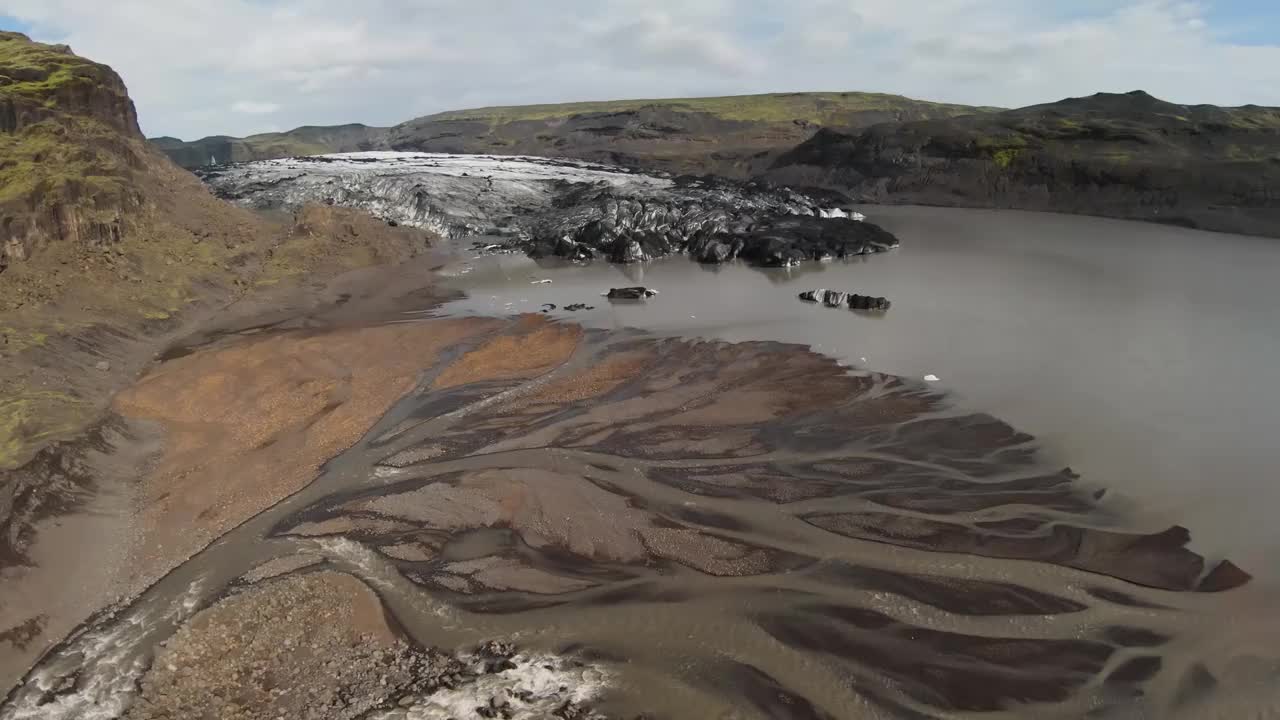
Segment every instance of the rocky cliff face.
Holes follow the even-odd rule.
[[[268,220],[216,199],[193,175],[178,168],[145,141],[123,81],[112,69],[75,55],[66,47],[36,43],[17,33],[0,33],[0,296],[0,537],[15,507],[35,507],[21,488],[46,487],[49,483],[12,482],[2,471],[24,464],[40,447],[75,434],[95,417],[112,390],[154,354],[157,338],[180,327],[205,306],[227,302],[257,287],[272,287],[296,276],[320,277],[352,266],[392,260],[418,252],[427,245],[424,234],[327,207],[321,215],[306,213],[299,229]]]
[[[1141,92],[1104,94],[1004,112],[943,120],[878,125],[856,134],[824,131],[780,158],[764,175],[774,181],[844,188],[863,201],[1049,210],[1161,222],[1222,231],[1280,236],[1280,109],[1251,106],[1232,108],[1175,105]]]
[[[120,77],[110,68],[79,57],[68,46],[33,43],[27,36],[14,32],[0,31],[0,98],[0,132],[14,133],[41,121],[71,115],[92,118],[133,137],[141,137],[134,106]]]
[[[35,43],[19,33],[0,33],[0,273],[12,263],[28,259],[49,243],[64,241],[93,247],[118,242],[129,215],[143,203],[130,177],[143,162],[144,148],[134,106],[121,79],[112,69],[77,56],[67,47]]]

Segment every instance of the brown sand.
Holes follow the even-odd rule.
[[[321,464],[357,441],[390,406],[414,386],[422,369],[430,365],[441,350],[488,327],[487,323],[448,321],[435,323],[388,325],[315,334],[288,333],[184,357],[163,366],[116,399],[115,407],[122,415],[156,421],[167,431],[168,447],[154,471],[144,478],[140,506],[141,553],[135,568],[141,575],[164,571],[233,527],[306,485],[314,478]]]
[[[611,391],[626,382],[635,378],[652,360],[651,353],[635,352],[615,354],[570,376],[548,383],[509,406],[515,408],[544,403],[562,404],[590,399]]]
[[[544,373],[566,361],[576,348],[582,337],[582,330],[579,326],[555,325],[538,316],[526,316],[520,320],[516,333],[496,337],[474,350],[466,354],[442,373],[433,384],[433,389],[442,390],[477,381],[493,381],[530,378]]]

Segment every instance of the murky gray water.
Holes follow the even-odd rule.
[[[1086,482],[1118,490],[1109,501],[1129,503],[1141,522],[1154,530],[1177,522],[1192,528],[1194,548],[1212,557],[1228,556],[1266,582],[1280,582],[1280,525],[1272,521],[1280,492],[1273,438],[1280,423],[1280,316],[1274,279],[1280,270],[1280,241],[1089,218],[1003,211],[875,207],[868,214],[903,239],[902,249],[860,261],[812,264],[788,270],[701,266],[678,257],[641,266],[540,264],[514,255],[465,260],[458,283],[470,296],[447,307],[450,312],[484,314],[538,310],[542,303],[595,305],[595,310],[558,314],[595,327],[629,327],[734,340],[768,339],[808,344],[851,365],[919,378],[932,374],[964,406],[989,412],[1038,437],[1052,457],[1082,473]],[[797,300],[796,293],[818,287],[890,297],[894,308],[881,318],[813,306]],[[646,284],[662,294],[642,304],[612,304],[598,295],[611,286]]]

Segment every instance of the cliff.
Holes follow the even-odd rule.
[[[292,278],[398,258],[426,247],[426,235],[326,207],[328,232],[316,234],[313,211],[303,212],[305,232],[286,218],[270,220],[214,198],[197,178],[172,164],[144,139],[123,80],[108,67],[77,56],[66,47],[37,43],[18,33],[0,32],[0,535],[16,499],[2,471],[26,463],[39,448],[74,435],[97,416],[112,391],[146,364],[167,338],[187,327],[196,317],[259,288],[283,287]]]
[[[109,68],[74,55],[68,47],[34,43],[19,33],[0,32],[0,249],[0,272],[15,262],[29,258],[44,245],[64,239],[89,246],[99,246],[119,240],[125,215],[142,203],[130,177],[142,164],[143,148],[135,111],[122,79]]]

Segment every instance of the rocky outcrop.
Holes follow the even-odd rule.
[[[134,106],[120,77],[111,69],[75,55],[66,46],[37,44],[19,33],[0,33],[0,273],[13,263],[26,260],[48,243],[65,242],[94,249],[118,242],[130,217],[144,204],[141,194],[132,186],[131,175],[143,163],[140,132]]]
[[[1144,220],[1213,230],[1280,236],[1280,109],[1249,106],[1234,108],[1176,105],[1140,92],[1124,94],[1102,94],[1004,112],[916,122],[877,125],[859,133],[823,131],[783,156],[762,176],[778,182],[826,186],[847,191],[860,201],[1045,210]]]
[[[129,136],[141,138],[135,109],[122,80],[111,68],[77,56],[65,45],[47,45],[33,42],[21,33],[0,31],[0,132],[13,134],[43,120],[61,118],[69,115],[90,118]]]
[[[200,173],[218,194],[246,206],[264,209],[293,208],[311,201],[364,209],[387,221],[422,227],[455,237],[471,235],[503,237],[506,241],[484,245],[489,249],[520,249],[535,257],[556,256],[576,260],[600,259],[620,263],[640,262],[682,252],[703,263],[719,263],[737,259],[764,266],[789,266],[799,262],[870,254],[897,247],[897,238],[848,209],[844,195],[827,191],[810,193],[762,182],[744,182],[721,178],[646,174],[614,166],[543,158],[504,158],[496,156],[395,153],[366,153],[241,164]]]
[[[611,300],[643,300],[657,295],[658,291],[643,287],[629,287],[625,288],[611,288],[605,296]]]
[[[800,293],[799,299],[809,302],[821,303],[826,306],[834,308],[846,306],[853,310],[876,311],[887,311],[891,305],[890,301],[883,297],[876,297],[830,290],[819,289]]]

